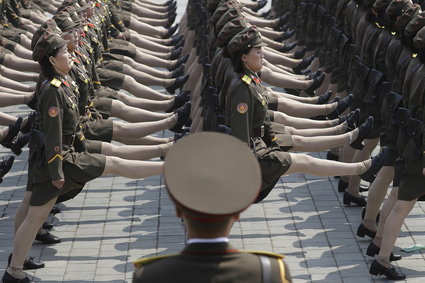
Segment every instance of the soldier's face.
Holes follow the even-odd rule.
[[[68,73],[71,68],[71,58],[66,45],[59,49],[56,55],[51,57],[50,61],[57,72],[63,75]]]
[[[255,47],[251,49],[249,53],[245,54],[242,55],[242,60],[246,67],[250,70],[254,72],[259,72],[262,68],[264,55],[261,47]]]

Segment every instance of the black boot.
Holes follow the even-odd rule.
[[[303,91],[310,96],[314,96],[315,95],[314,91],[321,86],[325,78],[325,74],[322,74],[318,77],[313,78],[313,82],[311,86],[307,89]]]
[[[371,115],[359,128],[359,130],[357,138],[351,143],[350,144],[351,147],[355,149],[360,150],[364,148],[363,140],[366,139],[370,132],[373,127],[374,118]]]
[[[356,235],[362,238],[364,238],[366,236],[370,237],[372,240],[376,235],[376,231],[372,231],[370,230],[362,224],[360,224],[357,230],[357,231]]]
[[[357,110],[352,111],[346,115],[342,117],[338,118],[338,124],[343,124],[341,123],[347,122],[348,131],[349,130],[354,130],[358,125],[359,127],[360,119],[360,109],[355,109]]]
[[[171,41],[166,45],[170,46],[174,46],[182,41],[184,37],[184,35],[178,34],[177,35],[173,35],[171,38]]]
[[[4,283],[31,283],[31,281],[26,277],[22,279],[20,279],[16,278],[11,275],[6,271],[5,272],[1,282]]]
[[[388,268],[382,265],[376,260],[374,260],[371,265],[369,270],[370,274],[375,275],[383,275],[387,277],[388,279],[393,280],[403,280],[407,277],[406,276],[405,274],[401,272],[396,270],[394,266],[392,266]]]
[[[261,9],[267,4],[267,0],[262,0],[258,1],[257,7],[256,7],[252,9],[255,13],[256,12]]]
[[[281,42],[285,40],[290,38],[291,37],[295,34],[295,30],[291,29],[293,30],[290,30],[285,32],[279,37],[275,39],[274,40],[274,41],[279,42]]]
[[[177,109],[184,105],[190,98],[190,91],[188,90],[184,90],[186,91],[182,91],[177,95],[175,97],[174,103],[172,107],[165,112],[169,113],[172,112]]]
[[[3,181],[3,177],[9,172],[12,166],[15,159],[15,157],[14,156],[10,156],[8,159],[4,160],[0,163],[0,184]]]
[[[187,81],[189,77],[189,75],[184,76],[180,77],[179,77],[175,79],[175,82],[171,86],[166,88],[167,91],[171,94],[172,94],[178,89],[182,87]]]
[[[278,51],[282,52],[286,53],[284,52],[288,52],[295,48],[297,44],[297,42],[292,42],[290,43],[285,43],[283,47],[279,49],[278,50]]]
[[[188,101],[181,107],[174,111],[174,112],[178,114],[178,120],[175,126],[174,126],[169,130],[175,132],[180,132],[183,126],[190,120],[191,103],[192,102]]]
[[[365,196],[363,196],[357,197],[350,194],[344,191],[343,200],[344,205],[351,205],[351,203],[354,203],[358,205],[359,206],[365,207],[367,205],[367,201]]]
[[[7,148],[11,148],[16,137],[20,131],[21,125],[23,120],[20,116],[15,123],[8,126],[8,132],[4,139],[2,140],[0,144]]]
[[[44,222],[42,226],[42,229],[47,230],[52,230],[54,228],[53,224],[46,222]]]
[[[185,68],[185,64],[181,64],[180,66],[173,71],[172,72],[172,78],[180,77],[180,76],[184,75]]]
[[[294,51],[293,57],[294,55],[294,59],[300,59],[304,57],[306,53],[307,49],[306,47],[305,47],[301,49],[295,52]]]
[[[318,97],[318,102],[317,100],[316,104],[324,104],[328,102],[331,97],[332,97],[333,93],[332,91],[327,91],[327,92],[319,96]]]
[[[179,67],[181,66],[179,65],[185,64],[187,61],[189,57],[189,54],[186,55],[178,59],[175,65],[170,69],[169,70],[169,71],[173,71]]]
[[[61,239],[58,237],[48,232],[47,233],[41,234],[37,234],[35,240],[42,242],[44,244],[52,244],[61,243]]]
[[[164,27],[168,29],[168,28],[172,27],[171,26],[174,22],[176,18],[177,14],[173,13],[175,14],[173,14],[168,18],[168,22],[167,23]]]
[[[22,126],[21,130],[21,133],[25,134],[30,132],[33,127],[34,124],[37,118],[37,113],[34,111],[30,113],[27,119],[25,126]]]
[[[301,70],[305,69],[311,64],[315,57],[316,56],[312,55],[311,56],[304,58],[298,66],[292,69],[296,72],[297,73],[299,73]]]
[[[310,74],[307,74],[308,79],[310,80],[315,78],[321,76],[322,72],[321,70],[317,70],[317,71],[309,73]]]
[[[24,146],[28,144],[32,134],[30,133],[26,133],[28,134],[22,134],[17,137],[14,141],[12,146],[11,149],[14,154],[19,155],[22,153],[22,149]]]
[[[175,24],[175,25],[169,28],[167,34],[162,38],[168,38],[170,37],[177,31],[179,24]]]
[[[180,48],[179,48],[172,50],[170,54],[170,58],[168,59],[173,60],[178,59],[183,49],[181,46]]]
[[[352,101],[353,97],[353,95],[351,94],[342,99],[337,102],[337,107],[332,113],[327,116],[329,120],[330,119],[335,119],[347,109],[350,105]]]
[[[372,242],[371,242],[368,247],[366,253],[368,256],[373,257],[379,254],[380,250],[380,247],[376,245]],[[397,261],[402,259],[402,256],[400,255],[394,255],[393,252],[391,252],[390,257],[390,261]]]
[[[45,264],[42,262],[36,262],[34,259],[34,257],[29,257],[29,259],[25,260],[24,264],[23,265],[23,270],[31,270],[43,268],[45,267]],[[10,254],[8,258],[8,266],[10,265],[12,257],[12,254]]]
[[[61,209],[57,206],[59,205],[54,205],[50,212],[50,214],[56,214],[61,212]]]
[[[366,181],[371,182],[375,179],[376,175],[382,167],[388,154],[388,148],[384,147],[383,147],[380,153],[372,158],[372,163],[369,169],[364,173],[360,175],[359,174],[360,178]]]

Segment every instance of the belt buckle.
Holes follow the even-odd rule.
[[[260,128],[260,136],[263,137],[264,137],[265,132],[265,128],[263,124]]]

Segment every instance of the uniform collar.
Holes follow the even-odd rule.
[[[189,244],[185,247],[181,253],[181,254],[190,255],[218,255],[234,253],[238,252],[238,250],[233,247],[233,246],[226,242],[212,242],[208,243],[202,242],[198,242],[200,243],[195,243]]]

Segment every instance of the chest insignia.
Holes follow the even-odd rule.
[[[53,118],[58,116],[59,112],[59,109],[57,107],[53,106],[51,106],[48,110],[48,115]]]
[[[252,78],[251,78],[247,75],[245,75],[242,77],[242,81],[248,85],[250,85],[251,81],[252,83]]]
[[[237,112],[241,114],[245,114],[248,110],[248,105],[245,103],[239,103],[236,108]]]

